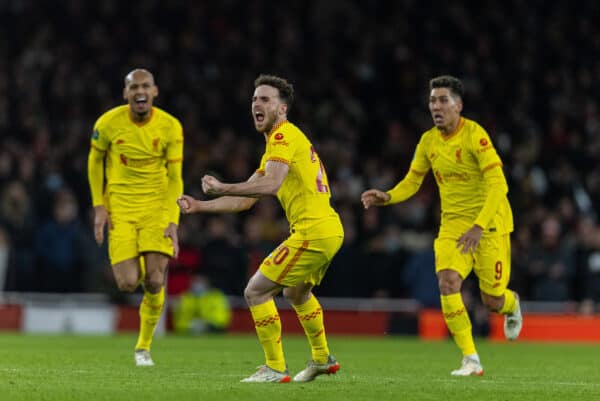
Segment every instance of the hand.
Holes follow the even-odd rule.
[[[169,224],[165,230],[164,233],[165,238],[170,238],[172,242],[174,250],[174,253],[173,258],[177,258],[179,251],[178,237],[177,230],[177,225],[173,223],[169,223]]]
[[[391,198],[389,194],[385,192],[375,189],[370,189],[364,192],[363,192],[361,196],[361,200],[365,209],[367,209],[371,206],[384,206]]]
[[[223,184],[219,180],[214,177],[209,175],[205,175],[202,179],[202,188],[205,194],[210,195],[218,195],[222,194],[223,188]]]
[[[102,244],[104,240],[104,226],[108,223],[109,230],[112,229],[112,225],[109,214],[105,207],[102,205],[94,207],[94,236],[96,241],[98,245]]]
[[[463,247],[461,253],[465,254],[471,252],[475,252],[478,245],[482,236],[483,228],[478,225],[473,225],[473,227],[471,228],[460,237],[457,242],[457,248]]]
[[[186,214],[194,213],[197,210],[194,208],[194,204],[198,201],[196,199],[191,196],[184,194],[177,198],[177,203],[180,209],[181,213]]]

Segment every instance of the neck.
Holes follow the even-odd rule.
[[[151,118],[152,114],[152,109],[142,114],[140,114],[133,112],[130,107],[129,113],[132,120],[137,123],[142,123],[146,122]]]
[[[442,127],[439,128],[439,131],[445,136],[447,136],[455,132],[460,122],[460,116],[459,118],[446,126]]]

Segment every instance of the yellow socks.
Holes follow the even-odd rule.
[[[473,339],[471,322],[466,309],[463,303],[461,294],[459,292],[454,294],[441,296],[441,302],[442,310],[445,322],[457,345],[461,349],[463,356],[472,355],[477,353],[475,347]]]
[[[504,295],[504,303],[502,307],[498,313],[503,314],[509,314],[515,312],[516,306],[516,299],[515,294],[512,290],[506,289]]]
[[[264,351],[267,366],[278,371],[285,371],[286,367],[281,339],[281,321],[273,299],[262,304],[251,306],[249,308],[253,318],[257,335]]]
[[[149,350],[155,329],[160,317],[163,307],[165,298],[164,287],[162,287],[158,293],[154,294],[145,291],[139,310],[140,322],[140,328],[138,340],[135,349],[140,349]]]
[[[310,299],[305,303],[301,305],[293,305],[299,320],[304,329],[306,335],[311,346],[312,358],[315,363],[326,363],[329,355],[329,351],[325,333],[323,315],[321,306],[315,296],[311,295]]]

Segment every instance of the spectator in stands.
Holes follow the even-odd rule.
[[[175,302],[173,321],[175,331],[180,334],[194,334],[220,332],[224,332],[230,324],[232,316],[231,308],[228,300],[225,294],[219,289],[212,287],[209,279],[205,275],[196,274],[193,279],[189,290],[181,294]]]
[[[78,215],[78,206],[76,198],[70,190],[65,188],[57,191],[54,195],[51,218],[40,226],[34,237],[34,257],[37,274],[38,290],[45,292],[80,292],[82,288],[85,264],[85,256],[84,252],[93,242]],[[87,239],[89,244],[84,244]]]

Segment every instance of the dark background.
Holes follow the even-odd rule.
[[[511,287],[525,300],[568,301],[589,311],[600,298],[600,235],[596,212],[600,198],[600,27],[600,7],[596,1],[494,1],[434,3],[414,1],[142,1],[0,1],[0,282],[6,291],[115,292],[105,251],[93,243],[86,163],[93,123],[105,110],[122,103],[123,78],[132,68],[143,67],[153,72],[161,92],[155,103],[181,120],[186,137],[184,169],[185,192],[201,197],[200,176],[211,172],[226,181],[243,181],[255,172],[265,141],[254,130],[249,112],[254,80],[261,72],[285,76],[295,85],[297,100],[289,117],[309,135],[325,164],[332,187],[334,205],[343,218],[347,239],[317,294],[329,296],[416,298],[426,305],[438,304],[431,249],[439,218],[438,193],[430,176],[415,197],[404,204],[365,212],[360,205],[360,192],[371,187],[389,189],[405,174],[420,134],[433,125],[427,109],[428,79],[441,74],[457,75],[465,82],[464,115],[479,122],[489,132],[505,164],[515,222]],[[190,274],[203,273],[228,294],[241,295],[247,277],[287,233],[287,224],[274,198],[261,200],[253,210],[234,216],[183,216],[180,231],[183,253],[171,266],[171,294],[185,290]]]

